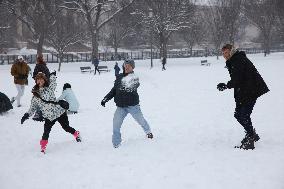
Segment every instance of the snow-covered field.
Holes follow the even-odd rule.
[[[100,102],[112,87],[114,79],[113,62],[102,62],[101,65],[108,65],[112,71],[101,75],[81,74],[79,67],[90,63],[74,63],[64,64],[58,76],[57,97],[61,94],[62,88],[65,81],[70,83],[80,103],[80,110],[78,114],[69,116],[70,125],[81,131],[83,142],[78,144],[71,135],[63,131],[57,122],[51,132],[46,155],[41,154],[39,144],[43,131],[43,123],[35,122],[29,119],[21,126],[20,121],[22,116],[29,108],[33,83],[31,77],[22,100],[23,107],[16,107],[7,114],[0,117],[0,160],[1,164],[0,179],[0,189],[7,189],[135,189],[267,189],[284,189],[284,98],[283,53],[276,53],[264,58],[262,54],[249,56],[272,91],[258,99],[252,117],[254,125],[261,138],[256,144],[256,149],[252,151],[245,151],[232,148],[239,144],[244,135],[243,129],[237,122],[233,116],[234,110],[233,90],[217,91],[216,86],[219,82],[226,82],[229,78],[222,56],[218,62],[215,57],[207,58],[212,66],[200,66],[200,60],[205,58],[168,59],[167,71],[161,72],[161,64],[158,60],[154,60],[154,68],[150,70],[150,60],[136,61],[136,73],[140,78],[140,86],[139,91],[142,110],[152,129],[154,136],[153,140],[147,139],[139,125],[129,116],[125,119],[122,129],[123,144],[117,149],[113,149],[111,141],[113,114],[116,108],[113,100],[107,103],[105,108],[100,106]],[[10,72],[11,65],[2,65],[0,69],[0,91],[11,97],[17,93]],[[57,69],[58,64],[48,64],[50,69]]]

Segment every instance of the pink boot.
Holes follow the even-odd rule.
[[[81,142],[80,132],[79,131],[75,131],[75,133],[73,134],[77,142]]]
[[[45,153],[46,147],[48,143],[48,140],[40,140],[41,150],[41,152]]]

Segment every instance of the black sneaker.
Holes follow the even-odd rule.
[[[81,139],[80,135],[76,137],[76,141],[78,142],[82,142]]]
[[[255,128],[253,131],[253,136],[254,142],[256,142],[260,139],[259,135],[255,132]],[[248,133],[247,133],[244,138],[241,142],[241,143],[245,142],[247,137],[249,136]]]
[[[255,148],[254,145],[254,138],[250,136],[247,136],[243,142],[242,140],[242,144],[239,146],[234,147],[237,148],[241,148],[239,149],[249,150],[249,149],[253,150]]]
[[[148,133],[147,136],[147,138],[152,139],[153,139],[153,134],[152,133]]]

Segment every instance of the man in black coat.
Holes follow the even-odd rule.
[[[141,111],[139,103],[139,96],[136,89],[140,86],[139,79],[134,73],[133,69],[135,68],[135,64],[133,60],[126,60],[124,63],[124,73],[118,75],[115,81],[114,86],[108,94],[104,98],[101,102],[101,106],[105,106],[106,102],[114,98],[117,108],[114,115],[113,122],[113,131],[112,140],[114,148],[120,147],[121,141],[121,134],[120,130],[124,119],[128,113],[131,114],[134,119],[140,124],[144,131],[147,137],[151,139],[154,138],[149,125],[145,119]]]
[[[236,104],[235,112],[234,116],[237,120],[244,128],[246,132],[246,136],[241,142],[241,146],[238,148],[247,149],[254,149],[254,143],[260,139],[256,133],[253,127],[250,116],[256,102],[257,98],[269,91],[268,87],[259,73],[250,60],[246,56],[245,52],[241,51],[235,50],[231,44],[225,44],[222,49],[223,56],[226,60],[226,68],[228,69],[231,79],[227,84],[223,83],[219,83],[216,88],[221,91],[228,89],[234,88],[234,96]]]

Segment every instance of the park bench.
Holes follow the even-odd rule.
[[[91,73],[93,71],[90,66],[86,66],[84,67],[80,67],[80,69],[82,73],[86,72],[90,72]]]
[[[109,72],[110,70],[110,68],[109,70],[107,66],[98,66],[98,69],[100,72],[103,71]]]
[[[206,60],[201,60],[201,66],[210,66],[210,63]]]

